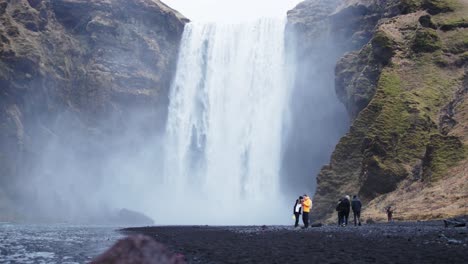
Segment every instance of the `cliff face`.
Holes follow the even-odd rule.
[[[283,190],[289,194],[297,194],[299,187],[304,191],[314,192],[315,188],[315,183],[309,175],[319,173],[321,167],[326,163],[340,137],[346,132],[348,125],[348,119],[346,111],[335,95],[334,88],[334,69],[336,61],[343,52],[328,34],[330,29],[327,18],[334,10],[338,1],[316,1],[301,2],[295,9],[288,12],[288,23],[286,33],[289,55],[294,57],[295,72],[294,86],[290,94],[290,100],[288,109],[287,128],[284,141],[282,168],[281,174],[286,176],[282,184]]]
[[[330,164],[323,167],[317,179],[317,191],[314,198],[315,205],[314,214],[315,219],[333,221],[332,217],[337,200],[347,194],[358,194],[365,203],[364,218],[384,219],[384,207],[391,205],[398,207],[397,217],[401,219],[427,219],[466,214],[467,208],[464,203],[468,195],[467,149],[468,121],[466,114],[467,104],[467,28],[468,1],[435,0],[415,1],[363,1],[345,1],[328,17],[337,40],[341,40],[349,51],[337,62],[335,87],[338,96],[345,105],[353,122],[349,131],[340,141],[331,157]]]
[[[138,136],[161,128],[166,114],[167,96],[177,57],[179,42],[187,19],[157,0],[20,0],[10,1],[0,0],[0,202],[0,207],[22,200],[17,191],[21,185],[27,185],[31,175],[37,172],[36,164],[52,141],[80,148],[76,151],[97,163],[105,152],[100,145],[89,142],[103,143],[110,138],[127,133],[130,129],[137,130]],[[152,120],[135,129],[135,124],[128,121],[141,109],[145,109],[148,120]]]

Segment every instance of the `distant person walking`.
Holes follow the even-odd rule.
[[[392,206],[390,206],[386,208],[387,218],[388,218],[388,222],[393,222],[393,214],[395,211],[394,207],[393,209]]]
[[[302,214],[302,217],[305,229],[306,228],[308,228],[309,224],[309,214],[312,207],[312,200],[307,196],[309,195],[305,194],[303,195],[302,204],[301,202],[303,210]]]
[[[360,218],[361,212],[362,203],[361,202],[357,196],[358,195],[354,195],[351,203],[351,207],[353,212],[354,219],[354,223],[355,227],[357,225],[361,226]]]
[[[303,198],[301,195],[296,201],[294,206],[293,209],[293,213],[295,217],[295,227],[298,227],[299,223],[299,216],[301,215],[302,209],[302,202]]]

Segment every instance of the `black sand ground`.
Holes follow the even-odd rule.
[[[189,263],[464,263],[468,263],[468,231],[467,227],[455,228],[445,228],[441,222],[400,223],[367,225],[359,227],[350,226],[346,227],[324,226],[305,230],[288,227],[273,226],[255,227],[215,227],[205,226],[179,227],[175,226],[132,228],[121,230],[127,234],[137,233],[147,235],[164,244],[177,253],[183,254]]]

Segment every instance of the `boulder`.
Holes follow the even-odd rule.
[[[154,221],[149,217],[141,213],[134,211],[126,209],[120,209],[113,218],[111,222],[122,225],[127,225],[127,226],[131,225],[136,226],[134,225],[146,226],[153,225]]]
[[[182,264],[186,263],[184,256],[180,254],[175,254],[170,251],[163,245],[155,241],[150,237],[142,235],[137,235],[128,237],[119,241],[106,252],[92,260],[90,264],[131,264],[135,263],[144,264]]]

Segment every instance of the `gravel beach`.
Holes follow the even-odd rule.
[[[234,227],[196,226],[170,226],[131,228],[120,230],[125,234],[142,234],[152,237],[157,241],[164,244],[175,253],[184,255],[188,263],[468,263],[468,227],[452,228],[445,228],[442,222],[392,223],[365,225],[358,227],[350,226],[344,227],[326,226],[303,229],[297,229],[285,226],[256,226]]]

